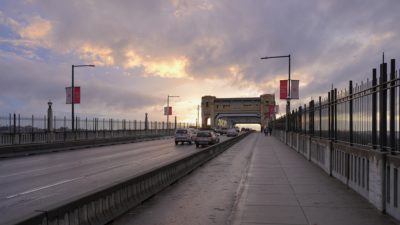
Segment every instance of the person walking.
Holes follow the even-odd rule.
[[[271,137],[272,135],[272,124],[270,123],[268,123],[268,127],[266,128],[268,128],[268,132]]]
[[[268,130],[266,126],[263,130],[263,131],[265,135],[266,137],[268,133]]]

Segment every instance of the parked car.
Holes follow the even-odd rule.
[[[230,137],[234,137],[238,136],[238,131],[234,128],[230,128],[232,129],[227,130],[227,136]]]
[[[197,133],[195,140],[196,147],[210,145],[212,145],[220,142],[219,137],[214,131],[208,130],[202,130]]]
[[[196,135],[196,131],[194,129],[190,128],[178,128],[180,129],[176,129],[175,134],[175,142],[176,146],[179,142],[182,144],[183,144],[186,142],[190,144],[192,144],[192,141],[194,141]]]

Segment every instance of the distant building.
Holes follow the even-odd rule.
[[[217,98],[214,96],[203,96],[201,105],[202,127],[210,126],[214,128],[219,127],[232,127],[236,124],[249,124],[247,123],[259,124],[263,127],[265,127],[269,121],[275,118],[275,110],[276,106],[274,94],[264,94],[259,97],[239,98]]]

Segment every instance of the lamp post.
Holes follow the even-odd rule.
[[[288,124],[289,122],[288,117],[290,112],[290,108],[291,90],[291,78],[290,74],[291,68],[291,55],[289,54],[290,55],[275,56],[271,56],[263,57],[260,59],[265,59],[282,58],[287,58],[289,59],[288,64],[288,92],[287,101],[286,112],[285,127],[286,133],[287,135],[289,124]]]
[[[168,95],[167,98],[167,129],[169,129],[169,98],[176,97],[181,97],[179,96],[172,96]]]
[[[199,127],[199,115],[200,105],[198,105],[197,108],[197,116],[196,125],[196,129],[200,128]]]
[[[72,115],[72,131],[74,131],[75,126],[73,125],[75,125],[74,121],[75,117],[74,112],[74,99],[75,101],[74,96],[74,68],[77,67],[95,67],[95,65],[72,65],[72,77],[71,94],[72,99],[71,103],[72,107],[71,109],[72,113],[71,117]]]

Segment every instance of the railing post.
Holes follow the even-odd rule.
[[[334,132],[333,133],[335,142],[337,139],[337,91],[336,87],[333,91],[333,128]]]
[[[319,96],[319,136],[321,139],[322,135],[322,107],[321,96]]]
[[[350,97],[349,104],[349,130],[350,134],[349,135],[349,139],[350,145],[353,145],[354,140],[353,127],[353,84],[351,80],[349,82],[349,99]]]
[[[389,126],[390,132],[390,142],[389,146],[392,153],[395,152],[396,148],[395,139],[395,77],[395,59],[391,59],[390,64],[390,81],[391,79],[390,86],[390,122],[389,120],[390,128]]]
[[[13,135],[12,140],[12,144],[17,144],[15,143],[16,141],[16,132],[17,134],[16,129],[17,129],[16,126],[17,122],[16,121],[16,115],[14,112],[13,117],[13,126],[12,137]]]
[[[31,124],[32,124],[31,133],[32,131],[32,136],[31,139],[32,137],[32,142],[33,144],[35,140],[34,125],[34,115],[32,115]]]
[[[375,67],[372,71],[372,84],[373,88],[372,91],[373,91],[372,96],[372,145],[373,149],[376,149],[378,145],[377,126],[377,72]]]
[[[299,133],[303,133],[302,124],[302,115],[303,113],[301,105],[299,108],[299,115],[298,113],[299,119],[299,128],[298,126],[299,130]]]
[[[380,65],[380,73],[381,71],[380,78],[380,90],[379,88],[380,95],[380,102],[379,100],[380,112],[379,111],[380,118],[379,123],[380,127],[379,131],[380,135],[379,134],[380,140],[380,145],[381,151],[386,151],[387,143],[387,91],[387,73],[386,75],[387,69],[387,65],[388,64],[384,63]]]

